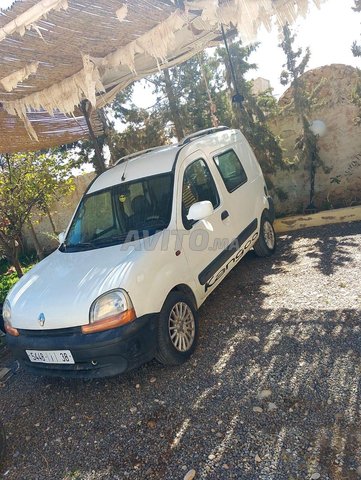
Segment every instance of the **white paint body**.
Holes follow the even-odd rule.
[[[196,139],[184,146],[170,146],[129,160],[108,170],[97,178],[86,194],[92,193],[120,183],[126,168],[126,182],[174,170],[174,183],[171,219],[166,229],[152,236],[121,245],[71,253],[65,253],[57,250],[27,273],[14,287],[7,297],[11,307],[11,322],[14,328],[38,330],[55,329],[85,325],[89,323],[89,311],[92,304],[99,296],[113,289],[121,288],[128,292],[137,316],[159,312],[169,292],[179,285],[185,285],[192,291],[198,308],[206,298],[256,241],[256,234],[236,261],[228,262],[228,268],[222,266],[215,276],[217,280],[206,290],[197,277],[222,251],[207,248],[201,251],[192,251],[187,240],[183,242],[181,248],[177,245],[176,231],[186,239],[195,229],[207,231],[212,246],[215,239],[226,239],[230,243],[256,218],[258,234],[262,212],[270,207],[265,191],[265,183],[259,164],[243,135],[237,130],[226,130]],[[206,162],[213,177],[219,194],[220,204],[209,217],[199,221],[188,231],[183,227],[181,210],[183,175],[187,166],[200,157]],[[230,194],[213,160],[214,155],[232,149],[237,153],[249,180]],[[46,320],[44,327],[38,324],[39,313],[44,313]],[[220,214],[226,210],[230,215],[223,221]]]

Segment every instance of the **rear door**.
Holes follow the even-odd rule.
[[[255,173],[253,162],[247,145],[243,145],[240,141],[211,153],[212,160],[217,168],[216,180],[221,183],[226,201],[226,209],[229,216],[232,227],[232,232],[235,245],[241,246],[250,238],[256,235],[258,224],[256,210],[257,201],[256,197],[258,192],[254,185]]]

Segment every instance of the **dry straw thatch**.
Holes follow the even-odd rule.
[[[261,24],[269,28],[273,16],[280,25],[292,21],[299,15],[305,15],[310,2],[317,3],[322,0],[122,0],[19,0],[8,10],[0,12],[0,152],[35,150],[70,142],[87,136],[86,125],[77,108],[81,100],[87,98],[94,107],[98,108],[110,102],[119,91],[134,81],[158,70],[184,61],[203,49],[220,41],[219,29],[221,24],[238,28],[244,42],[254,39]],[[96,133],[102,130],[95,124]]]

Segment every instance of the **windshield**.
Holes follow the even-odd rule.
[[[85,196],[81,202],[71,225],[64,243],[60,248],[63,252],[84,250],[98,248],[127,242],[151,235],[167,227],[170,221],[172,200],[172,191],[173,183],[171,173],[136,180],[119,185]]]

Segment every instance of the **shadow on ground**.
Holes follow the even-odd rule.
[[[354,259],[360,252],[361,237],[359,224],[308,230],[281,237],[277,255],[268,259],[257,259],[252,253],[234,269],[201,309],[201,332],[198,350],[188,363],[178,368],[164,368],[154,362],[126,375],[106,380],[83,381],[37,378],[21,372],[2,388],[0,410],[8,431],[8,455],[3,471],[8,479],[162,479],[182,479],[189,469],[194,468],[199,479],[306,479],[318,471],[324,479],[357,479],[356,468],[361,465],[360,382],[360,307],[337,308],[337,302],[326,308],[316,308],[299,300],[308,281],[321,281],[323,276],[338,275],[338,282],[346,275],[348,287],[361,296],[359,284],[360,264],[355,265]],[[297,282],[298,290],[284,288],[288,281]],[[304,261],[316,262],[299,271]],[[329,286],[330,295],[340,287]]]

